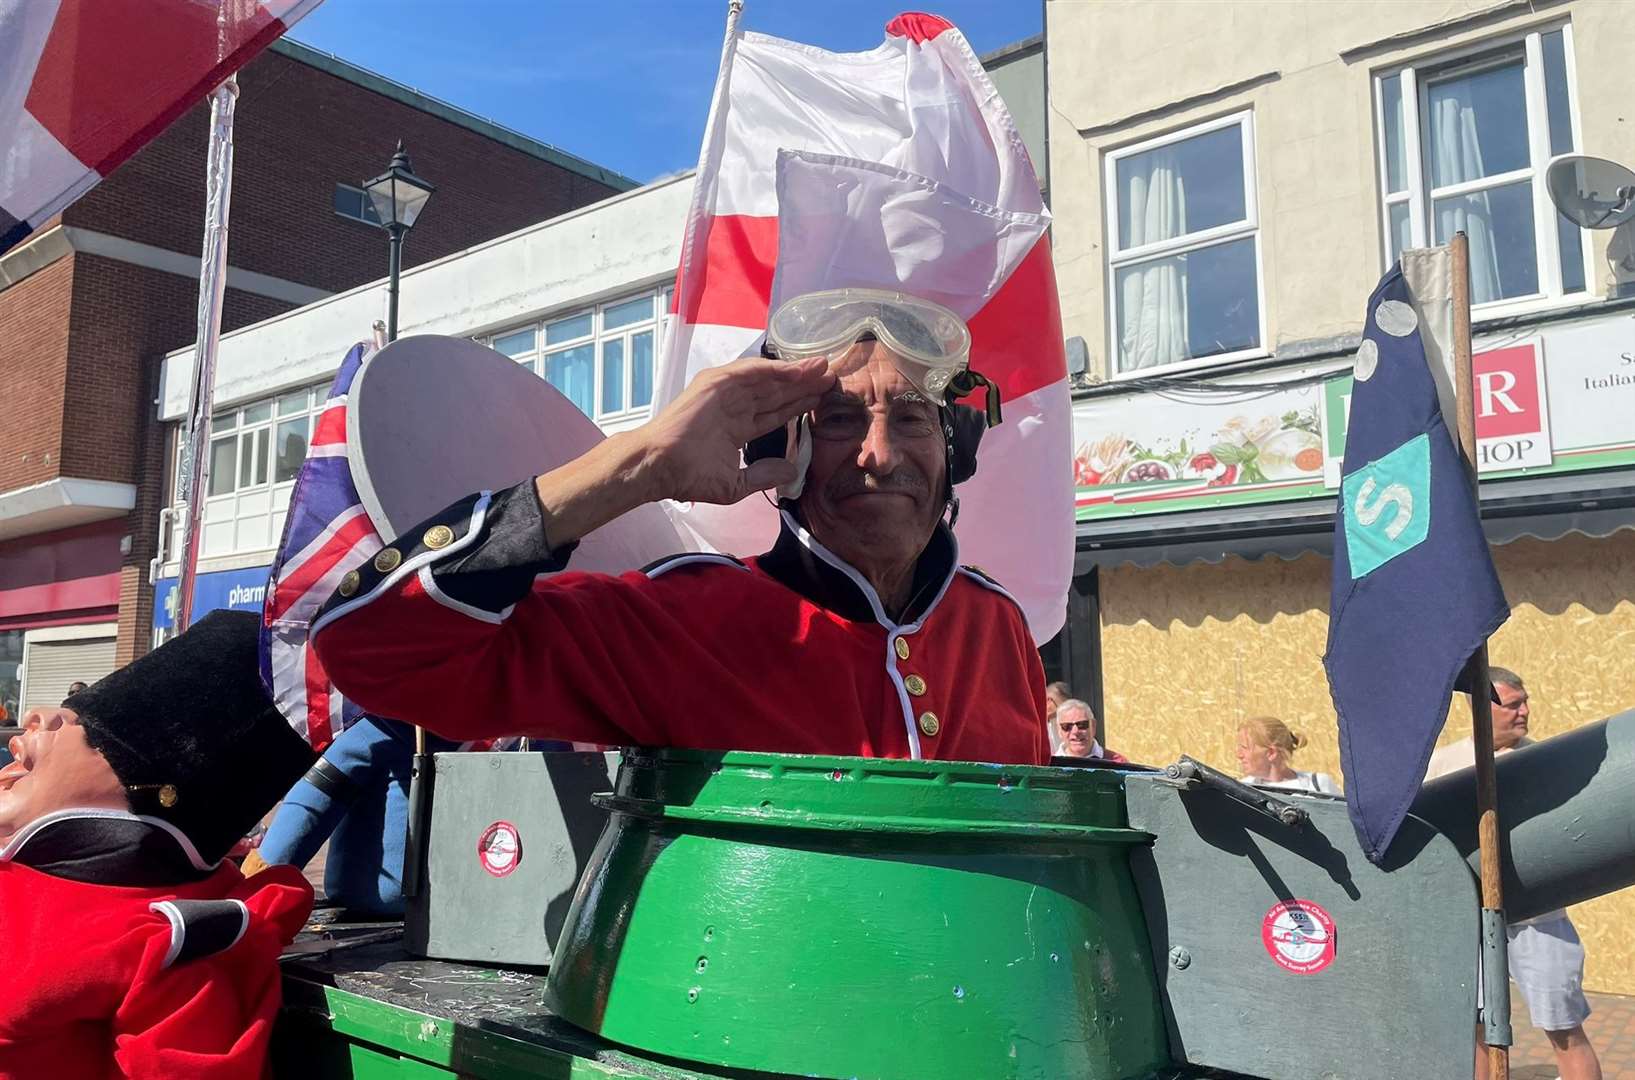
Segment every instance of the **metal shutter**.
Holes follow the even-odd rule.
[[[23,709],[58,706],[66,695],[68,686],[76,680],[91,684],[112,672],[115,666],[115,637],[95,638],[29,642],[24,653]]]

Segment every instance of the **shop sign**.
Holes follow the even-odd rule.
[[[1182,390],[1082,401],[1074,408],[1077,515],[1079,521],[1333,496],[1339,487],[1352,381],[1349,372],[1314,382],[1296,378],[1287,389],[1233,394]],[[1479,471],[1486,480],[1635,465],[1635,316],[1620,316],[1548,329],[1529,337],[1480,340],[1473,365]]]
[[[192,621],[212,610],[221,609],[261,611],[269,578],[269,566],[197,574],[193,602]],[[156,630],[168,630],[174,627],[179,597],[177,578],[164,578],[155,583],[155,592],[153,624]]]

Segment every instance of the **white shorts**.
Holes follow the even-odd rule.
[[[1557,911],[1508,928],[1509,946],[1509,974],[1517,984],[1526,1003],[1532,1026],[1547,1031],[1569,1030],[1582,1024],[1591,1011],[1582,989],[1585,951],[1573,925],[1565,912]]]

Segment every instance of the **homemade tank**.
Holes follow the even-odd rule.
[[[683,751],[626,752],[612,791],[594,797],[609,817],[565,916],[549,974],[415,959],[393,944],[314,953],[291,967],[275,1059],[281,1075],[325,1076],[1000,1077],[1099,1080],[1193,1076],[1393,1078],[1468,1074],[1476,1016],[1478,904],[1465,830],[1475,807],[1468,773],[1429,784],[1383,870],[1361,856],[1341,800],[1281,792],[1254,793],[1185,763],[1167,770],[1014,766]],[[1628,885],[1635,877],[1635,711],[1500,758],[1501,803],[1517,917]],[[482,767],[494,784],[482,814],[501,817],[539,793],[504,781],[509,763]],[[503,900],[464,917],[478,923]]]

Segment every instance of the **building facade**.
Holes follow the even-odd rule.
[[[1484,519],[1513,614],[1491,643],[1492,658],[1529,679],[1535,736],[1548,736],[1635,706],[1635,670],[1625,660],[1635,628],[1635,268],[1630,230],[1583,230],[1557,213],[1545,185],[1545,169],[1558,154],[1585,153],[1635,166],[1635,133],[1625,121],[1635,34],[1615,4],[1454,2],[1449,4],[1046,3],[1055,256],[1066,332],[1087,359],[1074,406],[1079,533],[1074,599],[1054,664],[1103,708],[1112,746],[1141,760],[1168,761],[1185,752],[1231,769],[1235,731],[1242,718],[1272,713],[1312,739],[1299,763],[1339,775],[1337,733],[1323,670],[1333,515],[1352,366],[1368,295],[1402,249],[1442,243],[1460,229],[1470,237],[1479,451]],[[1578,911],[1594,988],[1635,992],[1627,927],[1635,896],[1606,897]],[[1470,718],[1461,698],[1443,740],[1469,735]]]
[[[0,492],[0,707],[13,719],[27,706],[57,704],[70,681],[91,681],[149,648],[152,636],[151,562],[156,554],[155,522],[168,500],[166,431],[153,412],[162,356],[195,337],[209,106],[200,104],[30,240],[0,258]],[[223,326],[231,331],[377,278],[385,264],[387,241],[357,185],[384,168],[400,138],[439,193],[406,243],[405,262],[412,267],[634,186],[628,179],[295,43],[279,41],[242,71],[235,127],[235,171]],[[237,418],[249,436],[232,461],[218,449],[216,484],[278,475],[271,437],[292,427],[258,427],[254,412]]]

